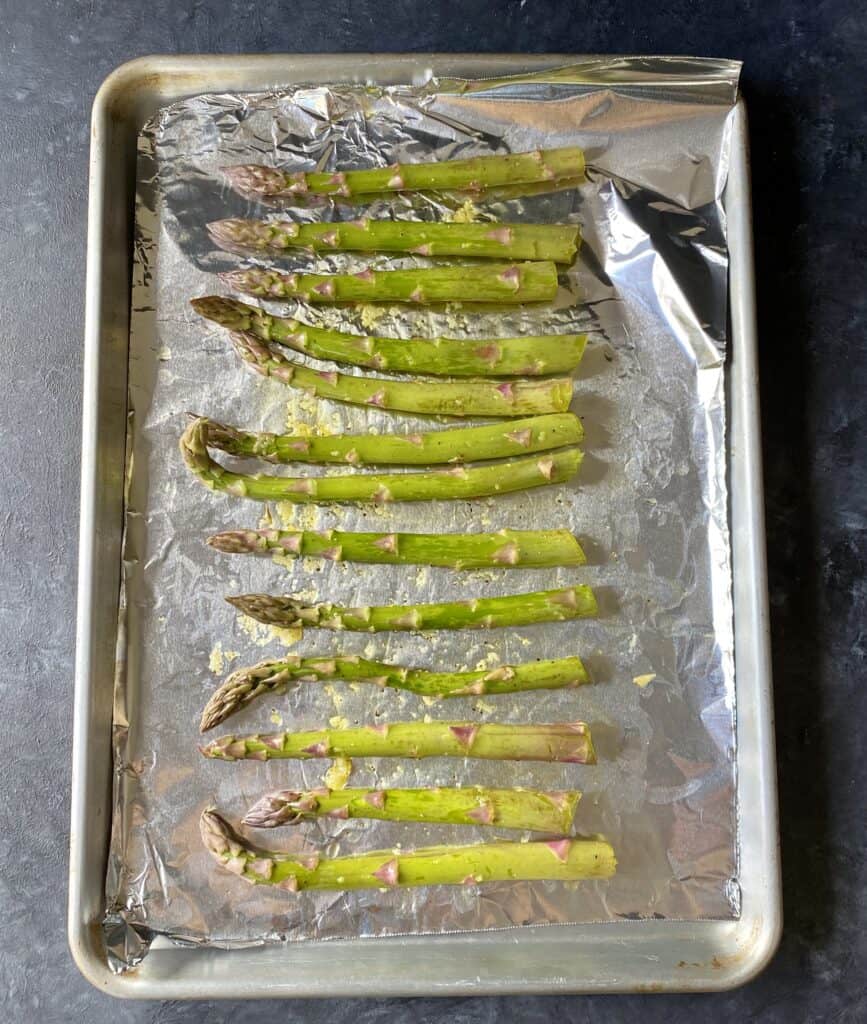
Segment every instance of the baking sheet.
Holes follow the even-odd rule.
[[[726,94],[715,61],[712,88],[577,83],[565,72],[557,80],[392,90],[304,89],[277,95],[198,97],[166,109],[142,135],[130,371],[131,449],[122,642],[116,713],[117,796],[108,881],[108,940],[120,964],[139,958],[152,931],[187,940],[239,944],[275,939],[434,932],[641,917],[725,917],[737,914],[730,583],[724,470],[725,224],[721,204],[736,66],[729,66]],[[569,525],[583,537],[594,564],[581,570],[530,570],[456,574],[444,570],[299,563],[291,571],[252,559],[226,559],[204,548],[203,537],[219,528],[257,523],[260,506],[210,495],[185,473],[175,446],[188,409],[251,428],[281,429],[287,420],[331,431],[421,426],[422,421],[314,402],[240,370],[222,333],[191,316],[186,299],[219,290],[212,273],[237,261],[213,250],[202,228],[218,216],[266,214],[224,189],[218,167],[250,159],[312,167],[460,156],[544,145],[585,145],[593,167],[580,190],[483,207],[486,217],[580,222],[588,240],[554,310],[508,313],[389,311],[375,325],[383,333],[443,332],[469,336],[591,327],[596,338],[576,383],[574,408],[585,418],[587,458],[578,484],[473,503],[295,510],[298,524],[355,528],[461,530]],[[583,788],[577,829],[607,835],[621,862],[614,881],[569,887],[542,882],[383,893],[285,895],[249,888],[215,869],[198,842],[197,815],[211,801],[234,819],[267,787],[318,783],[325,764],[211,764],[195,754],[197,714],[216,681],[208,667],[227,670],[278,653],[286,639],[236,618],[221,594],[271,589],[352,603],[526,591],[574,581],[597,585],[605,614],[597,621],[471,634],[382,637],[307,635],[291,648],[304,653],[344,650],[411,664],[462,667],[578,652],[599,681],[581,690],[513,698],[460,699],[427,706],[408,695],[344,687],[305,688],[250,709],[226,725],[237,732],[268,729],[416,717],[543,721],[581,717],[592,723],[600,754],[598,767],[429,762],[356,762],[353,784],[504,783]],[[260,835],[289,849],[320,845],[328,852],[492,837],[491,830],[334,821]],[[451,216],[454,211],[414,198],[372,208],[372,215]],[[310,320],[361,328],[357,312],[301,310]],[[350,257],[315,260],[318,270],[362,265]],[[353,216],[326,208],[298,217]]]

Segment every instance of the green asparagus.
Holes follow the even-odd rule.
[[[203,844],[217,862],[249,883],[271,885],[292,892],[308,889],[344,890],[446,884],[470,885],[492,881],[544,880],[569,880],[611,877],[617,868],[613,848],[602,839],[563,839],[534,842],[500,842],[461,846],[439,846],[412,851],[392,850],[335,858],[320,858],[319,854],[302,855],[263,850],[252,845],[237,833],[211,808],[201,816],[200,827]]]
[[[544,181],[517,183],[474,190],[465,189],[431,190],[427,193],[431,200],[451,210],[461,209],[469,202],[476,204],[494,203],[576,189],[586,182],[586,175],[560,177]],[[331,206],[361,207],[393,198],[393,193],[376,192],[358,193],[347,196],[328,194],[309,193],[295,193],[289,196],[257,194],[256,198],[262,203],[281,209],[288,207],[311,209],[320,209]]]
[[[242,612],[265,624],[287,627],[304,627],[367,632],[504,627],[570,620],[597,615],[597,604],[592,589],[586,585],[560,589],[444,603],[382,606],[340,607],[329,602],[310,605],[291,596],[252,594],[225,597],[227,601]]]
[[[475,204],[494,203],[576,189],[586,182],[586,174],[560,177],[542,181],[511,184],[480,189],[444,189],[430,190],[427,194],[432,201],[451,210],[461,209],[469,202]],[[307,192],[288,195],[266,195],[259,193],[256,197],[260,202],[281,209],[291,207],[309,209],[320,209],[331,206],[361,207],[393,198],[393,193],[379,192],[355,193],[348,196]]]
[[[240,269],[219,275],[231,289],[267,299],[300,299],[312,303],[355,302],[430,303],[456,302],[487,303],[522,303],[552,301],[558,289],[557,268],[550,260],[512,264],[490,264],[466,266],[444,266],[426,269],[392,270],[376,270],[369,268],[357,273],[334,275],[306,273],[282,273],[262,268]]]
[[[214,242],[227,251],[278,253],[297,248],[321,252],[350,251],[375,252],[397,252],[436,257],[441,256],[491,258],[502,260],[535,260],[571,263],[578,248],[580,233],[578,226],[564,225],[398,221],[363,218],[357,220],[300,224],[288,221],[266,221],[230,219],[213,222],[206,226]]]
[[[283,693],[291,683],[314,682],[331,679],[372,684],[378,686],[412,692],[424,697],[457,697],[506,694],[544,689],[558,689],[588,684],[590,680],[581,660],[575,656],[561,659],[500,666],[492,669],[458,672],[433,672],[363,659],[357,656],[313,657],[286,655],[278,661],[265,661],[251,667],[239,669],[228,676],[208,700],[202,715],[200,729],[204,733],[264,695],[272,696]]]
[[[580,443],[584,437],[581,421],[573,413],[554,413],[501,424],[472,427],[461,427],[426,433],[298,436],[248,432],[207,419],[207,441],[209,446],[242,458],[257,458],[277,464],[296,463],[333,463],[354,465],[434,465],[480,461],[544,451]]]
[[[203,756],[227,761],[348,757],[404,757],[414,759],[439,756],[517,761],[525,760],[585,764],[596,764],[596,757],[589,728],[584,722],[524,725],[465,722],[398,722],[373,726],[241,736],[227,735],[199,748]]]
[[[407,339],[352,335],[310,326],[299,321],[272,316],[265,311],[228,298],[210,296],[191,300],[192,307],[202,316],[231,329],[249,333],[266,343],[277,343],[315,358],[375,369],[384,372],[417,373],[441,376],[536,376],[573,371],[580,363],[586,343],[586,335],[559,335],[518,337],[472,341],[440,337],[431,339],[415,338]]]
[[[207,543],[224,553],[267,555],[281,557],[318,557],[326,560],[382,564],[416,564],[449,567],[461,570],[488,567],[534,567],[579,565],[587,561],[575,536],[564,530],[534,531],[501,530],[495,533],[457,534],[365,533],[330,530],[310,531],[291,529],[262,529],[226,531],[208,538]]]
[[[567,411],[572,398],[572,379],[567,377],[532,380],[520,379],[499,383],[493,380],[475,379],[451,380],[399,380],[346,375],[334,372],[315,371],[292,362],[247,332],[233,332],[230,336],[239,357],[263,376],[273,378],[286,385],[304,390],[318,397],[389,410],[435,415],[495,417],[520,417]]]
[[[357,474],[297,478],[232,473],[213,460],[207,450],[208,437],[207,420],[197,419],[190,425],[181,437],[180,447],[187,466],[205,486],[212,490],[260,501],[279,500],[301,503],[354,502],[375,502],[469,499],[553,484],[567,480],[576,474],[582,461],[582,452],[575,448],[565,448],[540,456],[528,456],[510,461],[413,473],[389,474]]]
[[[442,194],[443,199],[449,199],[452,207],[470,200],[481,203],[493,203],[575,189],[586,182],[586,176],[582,174],[559,177],[542,182],[518,183],[487,188],[478,193],[457,190]],[[367,202],[372,202],[380,196],[367,197]],[[359,196],[359,202],[363,198]]]
[[[255,164],[224,167],[223,172],[236,190],[246,195],[290,197],[306,193],[343,196],[359,194],[411,191],[450,190],[480,191],[493,187],[538,182],[547,182],[563,177],[581,177],[585,164],[583,151],[575,146],[502,155],[492,155],[434,162],[407,164],[395,163],[383,168],[329,172],[290,172]]]
[[[270,828],[295,824],[317,817],[341,819],[355,818],[500,827],[563,834],[571,829],[576,807],[581,795],[579,791],[557,792],[542,792],[524,789],[496,789],[472,786],[463,788],[398,789],[316,789],[305,792],[282,790],[266,795],[250,808],[243,820],[244,825],[259,828]]]

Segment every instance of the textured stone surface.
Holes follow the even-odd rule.
[[[284,4],[244,0],[77,2],[0,0],[0,312],[2,316],[4,393],[0,416],[6,463],[0,480],[2,540],[0,603],[0,710],[8,735],[31,738],[7,760],[0,781],[0,1005],[18,1020],[110,1022],[230,1021],[239,1024],[292,1020],[342,1022],[580,1022],[732,1020],[853,1021],[867,1020],[867,886],[865,882],[865,761],[858,752],[867,717],[864,677],[867,666],[867,441],[867,353],[864,286],[866,18],[857,0],[623,3],[558,0],[470,0],[421,4],[410,0],[300,0]],[[696,53],[745,59],[744,88],[751,112],[777,725],[782,801],[786,928],[781,950],[767,972],[744,989],[720,996],[555,998],[182,1005],[117,1003],[97,993],[79,976],[65,948],[64,921],[78,483],[78,451],[89,106],[98,84],[117,63],[146,53],[363,50],[367,49]]]

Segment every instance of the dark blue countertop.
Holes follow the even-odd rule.
[[[859,748],[867,720],[867,439],[867,341],[865,337],[865,68],[867,16],[855,0],[624,3],[557,0],[465,0],[461,3],[370,0],[171,2],[4,0],[0,5],[0,309],[3,326],[2,472],[0,590],[0,713],[6,739],[0,796],[0,1004],[11,1019],[49,1024],[199,1021],[259,1024],[290,1020],[362,1024],[384,1021],[666,1021],[867,1021],[866,761]],[[780,952],[763,975],[739,991],[715,996],[638,996],[289,1003],[137,1004],[116,1002],[98,993],[79,975],[65,947],[65,911],[89,108],[98,84],[115,66],[135,56],[153,53],[347,50],[696,53],[745,60],[743,87],[751,119],[771,603],[780,780],[786,926]]]

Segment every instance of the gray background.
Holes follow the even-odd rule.
[[[0,1006],[21,1021],[145,1022],[414,1021],[659,1021],[729,1020],[860,1021],[867,1018],[864,761],[857,753],[865,722],[867,508],[867,356],[864,285],[865,64],[867,21],[858,0],[687,2],[515,0],[352,1],[125,3],[0,0],[0,323],[4,324],[0,429],[7,460],[1,477],[0,717],[7,729],[0,787]],[[384,50],[437,50],[696,53],[745,59],[744,90],[751,112],[777,728],[781,782],[786,929],[780,952],[763,976],[736,993],[710,996],[485,999],[294,1003],[128,1004],[100,995],[79,976],[66,950],[64,922],[70,743],[88,132],[91,97],[109,70],[133,56],[161,52]]]

